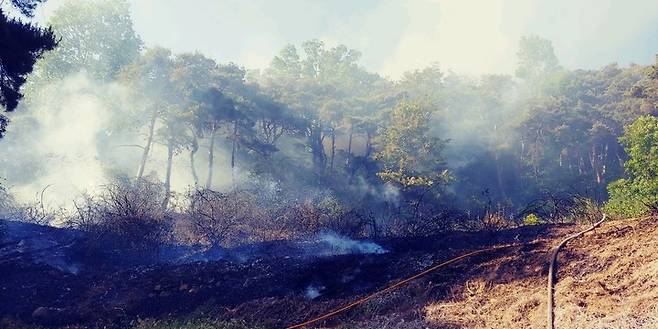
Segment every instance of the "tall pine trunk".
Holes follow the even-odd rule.
[[[199,178],[196,170],[195,163],[195,156],[199,148],[198,145],[198,140],[196,134],[194,134],[193,137],[192,147],[191,148],[189,158],[190,156],[190,165],[191,173],[193,177],[195,187],[198,187],[199,183]]]
[[[312,154],[312,158],[314,167],[318,172],[323,170],[325,165],[326,160],[326,156],[324,150],[324,146],[322,140],[322,125],[319,123],[316,127],[312,127],[309,138],[309,144],[311,148]]]
[[[346,160],[346,165],[349,165],[352,155],[352,151],[353,133],[353,124],[351,124],[350,127],[350,129],[348,141],[348,148],[347,150],[348,156]]]
[[[496,171],[497,181],[499,191],[502,197],[502,198],[506,200],[507,198],[504,182],[503,177],[503,170],[502,166],[500,162],[500,156],[498,152],[499,151],[494,151],[494,155]]]
[[[214,156],[214,145],[215,141],[216,127],[214,123],[213,124],[211,130],[210,139],[210,143],[208,153],[208,174],[206,182],[206,189],[210,189],[212,185],[213,168]]]
[[[232,144],[231,163],[231,168],[233,169],[235,166],[236,143],[237,137],[237,121],[235,121],[234,124],[232,138]]]
[[[334,167],[335,149],[336,151],[335,138],[336,140],[335,128],[332,128],[331,133],[331,146],[330,165],[330,172],[333,172]]]
[[[366,132],[367,138],[366,143],[365,158],[369,158],[371,154],[372,150],[372,137],[370,132],[368,131]]]
[[[173,161],[174,149],[173,141],[169,140],[167,147],[167,162],[165,179],[164,183],[165,191],[165,196],[162,205],[164,209],[168,206],[171,195],[171,174],[173,165]]]
[[[142,158],[138,170],[137,175],[137,179],[141,179],[144,173],[146,162],[147,162],[151,147],[153,142],[156,119],[155,111],[152,115],[149,126],[148,138],[146,144],[143,149]]]
[[[232,146],[231,161],[231,168],[232,182],[233,190],[235,191],[236,186],[235,171],[235,159],[237,143],[237,132],[238,124],[237,126],[237,121],[238,120],[234,121]]]
[[[593,171],[594,177],[594,181],[599,185],[603,183],[602,169],[600,164],[599,157],[596,151],[596,147],[593,145],[591,149],[590,159],[590,163]]]

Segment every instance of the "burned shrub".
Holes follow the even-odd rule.
[[[101,254],[111,258],[120,258],[130,259],[129,256],[142,257],[153,255],[163,240],[166,232],[166,221],[167,215],[161,204],[164,194],[164,190],[161,184],[142,179],[138,180],[133,180],[125,178],[104,186],[100,192],[93,196],[86,195],[75,203],[76,213],[71,220],[71,224],[86,232],[87,238],[84,244],[84,251],[88,256]]]
[[[582,221],[587,222],[594,222],[600,218],[602,214],[600,207],[595,201],[587,197],[577,194],[559,194],[545,193],[545,195],[529,203],[516,217],[523,219],[532,214],[540,219],[541,222],[554,223],[570,223]]]
[[[436,235],[450,230],[463,229],[464,221],[461,214],[451,209],[438,210],[433,214],[426,214],[421,217],[413,216],[404,216],[402,215],[390,218],[382,228],[384,235],[398,237],[420,237]]]
[[[6,188],[0,185],[0,219],[4,219],[9,218],[16,207],[16,203],[13,197]]]
[[[252,191],[241,190],[226,193],[205,189],[199,189],[188,192],[187,197],[187,204],[183,212],[187,228],[185,231],[193,237],[187,240],[193,244],[231,246],[243,243],[273,240],[283,238],[280,231],[286,229],[271,220],[270,214],[272,210],[270,200]]]
[[[372,213],[361,212],[356,210],[348,210],[332,194],[319,192],[308,192],[302,197],[274,189],[256,189],[252,188],[225,193],[206,189],[193,190],[187,194],[187,205],[182,212],[182,220],[177,223],[176,234],[186,243],[230,247],[240,244],[279,240],[309,239],[320,233],[329,231],[353,238],[376,236],[378,228],[375,217]],[[188,233],[193,238],[188,238]]]
[[[480,216],[478,216],[476,220],[467,221],[464,226],[467,230],[474,231],[497,231],[514,227],[518,224],[508,216],[507,216],[505,211],[501,209],[497,209],[492,211],[487,212]]]
[[[252,194],[240,191],[228,193],[223,193],[207,189],[192,191],[189,196],[189,205],[187,214],[192,224],[192,229],[200,243],[228,245],[235,244],[244,239],[245,231],[245,224],[256,221],[262,218],[265,212],[257,206],[256,198]]]
[[[281,209],[276,213],[276,217],[281,223],[285,225],[285,229],[291,237],[317,233],[327,226],[329,217],[319,208],[314,206],[311,202],[307,201],[307,202],[292,204],[287,207]]]
[[[370,212],[347,208],[331,194],[321,193],[313,194],[309,193],[305,199],[299,200],[289,197],[276,203],[268,203],[267,210],[269,215],[261,225],[260,232],[268,232],[274,237],[281,239],[309,238],[315,236],[319,233],[329,231],[353,238],[377,236],[378,230],[375,216]]]
[[[354,210],[350,210],[348,211],[342,212],[334,216],[328,223],[328,229],[341,235],[353,238],[377,236],[377,224],[374,216],[370,213],[365,213]]]
[[[45,205],[44,198],[46,192],[50,185],[48,185],[38,194],[35,201],[28,203],[19,203],[8,190],[1,186],[0,187],[0,218],[12,219],[40,225],[46,225],[51,224],[59,219],[66,217],[66,210],[62,207],[49,207]]]

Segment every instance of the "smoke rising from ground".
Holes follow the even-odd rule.
[[[337,234],[333,232],[326,232],[319,235],[318,240],[319,244],[319,248],[323,249],[323,245],[327,246],[321,254],[327,253],[331,255],[354,254],[382,254],[388,251],[374,242],[360,241],[354,240]]]
[[[42,190],[44,203],[50,207],[71,206],[74,199],[84,193],[93,193],[113,177],[119,175],[134,176],[143,150],[139,146],[144,144],[143,128],[132,128],[128,118],[130,111],[145,105],[141,101],[130,97],[126,86],[118,82],[98,82],[83,71],[42,87],[25,101],[22,108],[11,116],[12,121],[5,139],[0,142],[0,153],[12,155],[0,163],[0,176],[6,178],[4,184],[19,202],[29,202],[40,201]],[[189,162],[183,153],[173,159],[172,189],[182,193],[193,184]],[[145,175],[156,178],[163,178],[167,154],[166,147],[156,140],[146,166]],[[231,185],[231,173],[228,163],[229,159],[226,152],[220,148],[215,151],[215,169],[213,185],[220,190]],[[206,164],[207,158],[205,145],[201,145],[197,161],[197,170],[202,179],[207,175]],[[241,177],[240,168],[236,168],[237,178]]]
[[[126,98],[125,90],[119,84],[108,84],[100,85],[92,81],[85,73],[81,72],[44,87],[30,101],[14,118],[7,139],[0,143],[3,153],[13,154],[13,171],[6,170],[7,184],[19,200],[25,202],[32,201],[39,192],[49,186],[47,197],[48,201],[58,204],[65,204],[71,201],[72,197],[100,185],[105,182],[105,174],[99,150],[100,138],[110,126],[113,115],[105,99],[110,99],[119,106],[125,106]],[[35,168],[32,170],[20,170],[25,168]]]

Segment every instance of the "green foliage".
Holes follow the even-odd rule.
[[[536,225],[541,224],[541,219],[536,215],[531,213],[524,218],[523,223],[525,225]]]
[[[627,217],[643,215],[654,210],[658,207],[658,118],[651,116],[643,116],[627,127],[624,135],[619,140],[624,146],[629,158],[624,165],[627,178],[613,182],[608,187],[610,199],[605,209],[611,213]]]
[[[618,138],[624,126],[641,115],[655,111],[655,78],[642,76],[647,67],[610,65],[596,70],[568,70],[561,68],[551,42],[536,35],[520,39],[516,75],[486,75],[474,78],[443,71],[435,64],[405,74],[396,82],[365,70],[359,63],[362,54],[343,45],[330,46],[318,39],[284,47],[264,71],[250,71],[234,63],[221,64],[199,53],[175,54],[166,48],[143,49],[134,31],[126,0],[69,1],[54,14],[50,23],[62,39],[61,48],[41,60],[29,93],[43,98],[52,82],[57,83],[82,70],[98,84],[125,87],[131,101],[121,102],[113,98],[103,103],[113,112],[112,125],[105,133],[105,145],[115,144],[114,136],[126,137],[119,144],[143,149],[137,177],[157,169],[157,157],[166,146],[165,189],[169,195],[170,180],[184,178],[171,169],[190,170],[195,188],[206,174],[206,187],[220,184],[223,175],[212,176],[219,163],[229,164],[233,179],[243,174],[294,190],[314,189],[335,193],[338,204],[363,199],[365,206],[379,211],[380,204],[414,205],[398,212],[435,220],[436,210],[450,204],[466,218],[484,208],[498,210],[500,217],[523,218],[525,207],[548,194],[563,195],[567,192],[597,200],[605,199],[607,183],[622,177],[626,154]],[[610,185],[610,207],[629,209],[627,213],[639,213],[654,193],[652,184],[655,166],[651,149],[630,150],[626,169],[630,177]],[[566,212],[554,209],[575,207],[570,199],[550,200],[524,218],[528,223],[563,220]],[[181,153],[189,150],[189,165],[179,166]],[[448,185],[441,194],[426,198],[424,193]],[[207,161],[203,169],[197,172],[198,161]],[[53,96],[49,108],[62,102]],[[32,121],[25,120],[22,128],[31,129]],[[0,159],[0,164],[14,163],[12,159]],[[594,203],[582,209],[597,208]]]
[[[658,173],[658,118],[651,116],[643,116],[627,127],[625,133],[619,140],[624,146],[629,158],[624,165],[627,174],[632,180],[641,179],[649,181],[657,179]]]
[[[447,171],[443,169],[444,162],[440,154],[444,142],[435,137],[429,136],[429,124],[432,114],[418,103],[402,102],[392,111],[389,124],[380,131],[376,143],[379,151],[372,156],[383,163],[383,169],[376,174],[384,181],[397,183],[405,187],[422,186],[430,186],[437,184],[445,183],[449,177]]]
[[[10,19],[0,7],[0,139],[3,135],[7,125],[8,119],[2,112],[14,111],[23,95],[20,89],[26,81],[28,74],[32,71],[36,61],[47,51],[52,50],[57,44],[55,37],[51,29],[42,29],[24,22],[18,19]],[[24,15],[31,17],[36,6],[41,0],[13,0],[9,2]]]
[[[138,56],[142,46],[142,42],[136,34],[133,28],[129,5],[125,0],[96,0],[94,1],[67,1],[55,11],[48,23],[60,39],[59,44],[55,51],[49,53],[39,62],[37,72],[40,80],[52,81],[70,74],[85,70],[90,75],[100,80],[109,81],[115,78],[123,66],[129,64]]]
[[[525,36],[520,39],[519,46],[519,50],[517,54],[518,60],[518,65],[516,71],[516,76],[525,79],[535,79],[557,69],[558,65],[558,60],[555,54],[551,41],[547,40],[535,35],[530,36]]]
[[[642,180],[630,181],[625,179],[621,179],[608,184],[609,200],[603,209],[610,214],[627,218],[639,216],[646,214],[653,210],[658,203],[658,183]]]

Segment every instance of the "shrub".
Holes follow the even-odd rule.
[[[25,222],[41,225],[47,225],[52,223],[59,219],[66,217],[66,210],[62,207],[54,209],[46,206],[44,202],[44,196],[50,185],[42,189],[34,202],[28,203],[19,203],[8,190],[1,186],[0,187],[0,218],[24,221]]]
[[[640,216],[658,209],[658,160],[658,118],[648,115],[639,118],[633,123],[626,127],[624,135],[619,139],[629,157],[624,166],[627,177],[609,184],[608,189],[610,198],[605,208],[611,214],[627,217]]]
[[[189,194],[189,206],[187,210],[187,214],[192,224],[192,229],[201,242],[216,244],[231,245],[240,242],[248,232],[250,224],[255,224],[266,219],[267,215],[265,210],[260,207],[257,199],[253,194],[241,191],[225,193],[204,189],[195,191]]]
[[[526,215],[523,221],[523,224],[526,225],[537,225],[541,223],[541,221],[539,217],[533,213]]]
[[[221,245],[227,247],[243,243],[304,238],[310,237],[320,232],[330,230],[345,236],[356,237],[372,235],[375,230],[375,217],[353,210],[346,210],[337,199],[330,194],[319,192],[306,194],[301,201],[294,195],[280,191],[271,194],[267,191],[251,189],[224,193],[205,189],[192,191],[187,194],[188,204],[184,213],[194,243]]]
[[[130,255],[141,256],[153,253],[163,241],[166,231],[165,219],[167,215],[161,204],[164,194],[164,190],[161,184],[143,180],[134,180],[123,178],[103,187],[100,193],[94,196],[87,195],[75,203],[77,213],[69,223],[88,233],[88,237],[85,245],[87,254],[103,253],[111,257],[115,255],[125,257]]]
[[[624,217],[634,217],[643,215],[655,211],[658,204],[658,182],[654,182],[643,180],[636,180],[633,182],[626,179],[620,179],[608,185],[609,200],[604,207],[605,211],[613,215]]]
[[[527,223],[528,216],[533,216],[537,218],[538,222],[558,223],[591,222],[600,219],[601,211],[598,204],[591,199],[577,194],[559,194],[545,193],[542,197],[529,203],[525,208],[521,210],[517,217],[523,220],[523,224],[537,224],[535,223]]]
[[[8,218],[17,205],[13,197],[7,190],[7,189],[0,185],[0,218]]]

